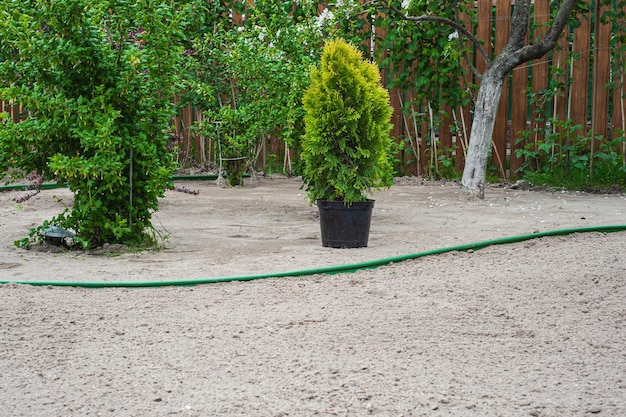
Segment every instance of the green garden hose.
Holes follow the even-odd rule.
[[[354,272],[365,269],[371,269],[390,264],[412,259],[449,252],[458,251],[478,250],[488,246],[515,243],[542,237],[567,235],[574,233],[599,232],[607,233],[611,232],[626,231],[626,225],[606,225],[600,226],[569,228],[553,230],[489,240],[443,248],[358,263],[316,268],[312,269],[244,276],[221,277],[198,279],[187,279],[164,281],[95,282],[29,281],[0,280],[0,284],[24,284],[36,286],[57,286],[95,288],[113,288],[183,286],[187,286],[234,281],[248,281],[267,278],[298,277],[322,274],[332,274]]]
[[[0,186],[0,191],[19,190],[31,190],[36,186],[32,184],[12,184],[8,185]],[[55,183],[44,183],[39,185],[38,188],[44,190],[62,188],[66,188],[67,184],[54,182]]]

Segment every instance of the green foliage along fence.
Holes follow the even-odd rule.
[[[592,3],[573,20],[556,49],[544,57],[516,68],[507,80],[494,129],[491,174],[508,181],[516,178],[521,167],[532,168],[541,163],[535,152],[544,142],[546,134],[562,142],[570,141],[573,133],[584,138],[584,146],[591,151],[599,149],[603,141],[619,140],[626,128],[624,90],[626,5],[615,0],[610,4]],[[479,82],[457,51],[445,50],[456,34],[452,29],[434,25],[424,31],[419,40],[413,23],[398,23],[398,19],[382,14],[376,16],[374,27],[370,24],[371,15],[354,16],[362,22],[353,26],[360,28],[363,48],[373,51],[386,79],[394,109],[392,135],[405,144],[400,160],[400,171],[407,175],[436,176],[455,176],[463,170],[465,152],[471,128],[472,96]],[[503,49],[508,39],[511,11],[515,3],[508,0],[478,0],[471,9],[460,10],[468,30],[481,40],[487,53],[492,56]],[[189,134],[189,126],[202,115],[195,108],[187,107],[182,112],[177,127],[185,150],[200,157],[201,162],[211,163],[210,139]],[[550,18],[550,0],[535,0],[529,37],[536,39],[543,33]],[[279,161],[287,161],[294,156],[279,138],[268,136],[263,143],[260,163],[266,165],[271,156]],[[435,88],[424,89],[438,73],[455,72],[453,65],[462,65],[463,77],[453,79],[438,79]],[[480,72],[484,70],[484,63],[476,51],[470,51],[470,60]],[[433,57],[431,49],[441,49],[442,53],[457,54],[450,57]],[[616,144],[615,149],[624,157],[624,142]],[[234,15],[233,24],[241,24],[240,18]],[[423,60],[424,54],[430,54],[428,60]]]
[[[516,68],[507,81],[498,112],[493,138],[491,175],[510,181],[520,175],[520,169],[534,170],[574,151],[601,152],[604,144],[610,143],[624,165],[625,145],[623,138],[626,130],[624,76],[626,69],[626,3],[622,0],[601,0],[581,3],[584,7],[561,39],[559,47],[544,57]],[[398,18],[379,10],[374,16],[360,12],[338,20],[338,33],[359,41],[364,50],[370,51],[380,66],[390,92],[391,103],[394,108],[392,135],[405,146],[399,157],[399,171],[405,174],[433,177],[458,175],[462,170],[471,127],[472,97],[479,82],[462,56],[464,52],[479,71],[484,70],[484,63],[474,50],[454,46],[456,32],[441,25],[423,23],[418,31],[411,22],[401,23]],[[513,2],[509,0],[477,0],[458,10],[467,29],[482,41],[487,54],[494,56],[506,46]],[[200,134],[192,128],[206,116],[198,103],[183,108],[174,122],[173,134],[183,155],[207,166],[216,165],[217,142],[215,137]],[[259,145],[258,167],[265,171],[280,169],[290,171],[297,152],[283,140],[281,129],[264,135]],[[534,0],[529,39],[537,39],[546,29],[551,13],[549,0]],[[220,7],[231,12],[223,15],[233,27],[244,25],[245,8],[255,7],[253,0],[221,0]],[[257,0],[259,7],[282,5],[284,9],[300,7],[315,1]],[[439,7],[433,13],[445,13],[451,10],[452,0],[433,2],[414,2],[420,7]],[[13,117],[19,117],[18,111],[2,102],[4,111],[13,111]],[[326,13],[326,6],[321,2],[316,5],[320,14]],[[392,0],[400,8],[401,0]]]
[[[565,32],[557,49],[542,58],[520,66],[513,71],[505,85],[494,130],[491,173],[503,179],[515,179],[520,168],[538,163],[531,158],[534,153],[522,151],[539,147],[547,133],[566,142],[573,130],[578,135],[602,140],[587,140],[586,147],[598,149],[602,141],[617,140],[624,135],[625,126],[624,111],[626,104],[624,92],[625,50],[624,33],[626,5],[613,0],[612,4],[589,3],[589,10],[583,11]],[[472,103],[468,102],[452,107],[444,104],[438,117],[434,117],[435,130],[429,125],[434,120],[426,100],[411,102],[412,90],[404,88],[391,88],[391,95],[394,108],[404,110],[394,112],[394,136],[407,139],[407,150],[403,153],[405,174],[428,175],[434,171],[445,173],[446,167],[454,166],[456,172],[462,172],[465,152],[471,128]],[[491,56],[500,52],[508,41],[511,11],[515,3],[508,0],[478,0],[473,9],[461,14],[467,29],[483,42],[486,52]],[[536,39],[544,33],[550,17],[550,0],[534,0],[532,21],[530,29],[530,39]],[[473,94],[472,85],[479,83],[464,61],[465,74],[457,83]],[[484,71],[485,65],[479,54],[473,53],[472,62],[480,72]],[[624,146],[623,142],[617,146],[623,158]],[[384,39],[388,34],[382,31],[379,36]]]

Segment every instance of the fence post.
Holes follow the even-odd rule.
[[[503,89],[496,116],[492,140],[493,151],[492,152],[492,162],[497,168],[502,179],[507,179],[507,164],[506,164],[508,136],[508,115],[509,93],[509,82],[507,77],[504,82]],[[510,26],[511,4],[511,0],[496,0],[496,6],[495,39],[494,43],[496,56],[502,51],[508,42]]]
[[[605,5],[603,6],[599,0],[596,4],[594,24],[594,63],[593,72],[591,128],[592,137],[601,136],[606,138],[608,134],[608,120],[609,98],[610,92],[607,86],[610,81],[611,64],[610,63],[611,57],[610,48],[611,32],[612,28],[610,22],[606,24],[601,23],[602,14],[610,10],[613,6]],[[593,139],[594,146],[592,152],[598,149],[598,143]]]

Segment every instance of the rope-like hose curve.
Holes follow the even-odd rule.
[[[192,279],[169,280],[163,281],[139,281],[117,282],[98,281],[88,282],[52,281],[4,280],[0,280],[0,284],[21,284],[37,286],[56,286],[94,288],[124,288],[178,286],[187,286],[234,281],[248,281],[267,278],[298,277],[322,274],[332,274],[352,272],[365,269],[371,269],[390,264],[423,257],[433,255],[456,251],[478,250],[488,246],[515,243],[548,236],[559,236],[577,233],[600,232],[604,233],[626,231],[626,224],[624,225],[605,225],[559,229],[488,240],[442,248],[416,253],[402,255],[357,263],[323,267],[301,270],[254,275]]]

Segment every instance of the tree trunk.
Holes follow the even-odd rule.
[[[484,190],[487,162],[491,146],[496,114],[503,87],[505,77],[518,65],[543,56],[555,47],[576,5],[584,6],[584,2],[577,0],[562,0],[550,27],[538,43],[527,44],[526,37],[530,20],[531,0],[517,0],[513,10],[508,43],[496,58],[491,63],[479,40],[460,23],[446,18],[431,15],[415,16],[408,16],[398,9],[387,4],[387,7],[404,19],[418,23],[425,21],[430,21],[448,25],[454,28],[472,41],[487,63],[488,69],[482,76],[475,109],[464,171],[461,183],[463,196],[484,198]]]
[[[462,196],[484,198],[484,189],[486,174],[487,160],[492,142],[492,138],[497,110],[503,87],[505,74],[501,74],[493,67],[483,74],[477,98],[464,170],[461,182],[461,187]]]

